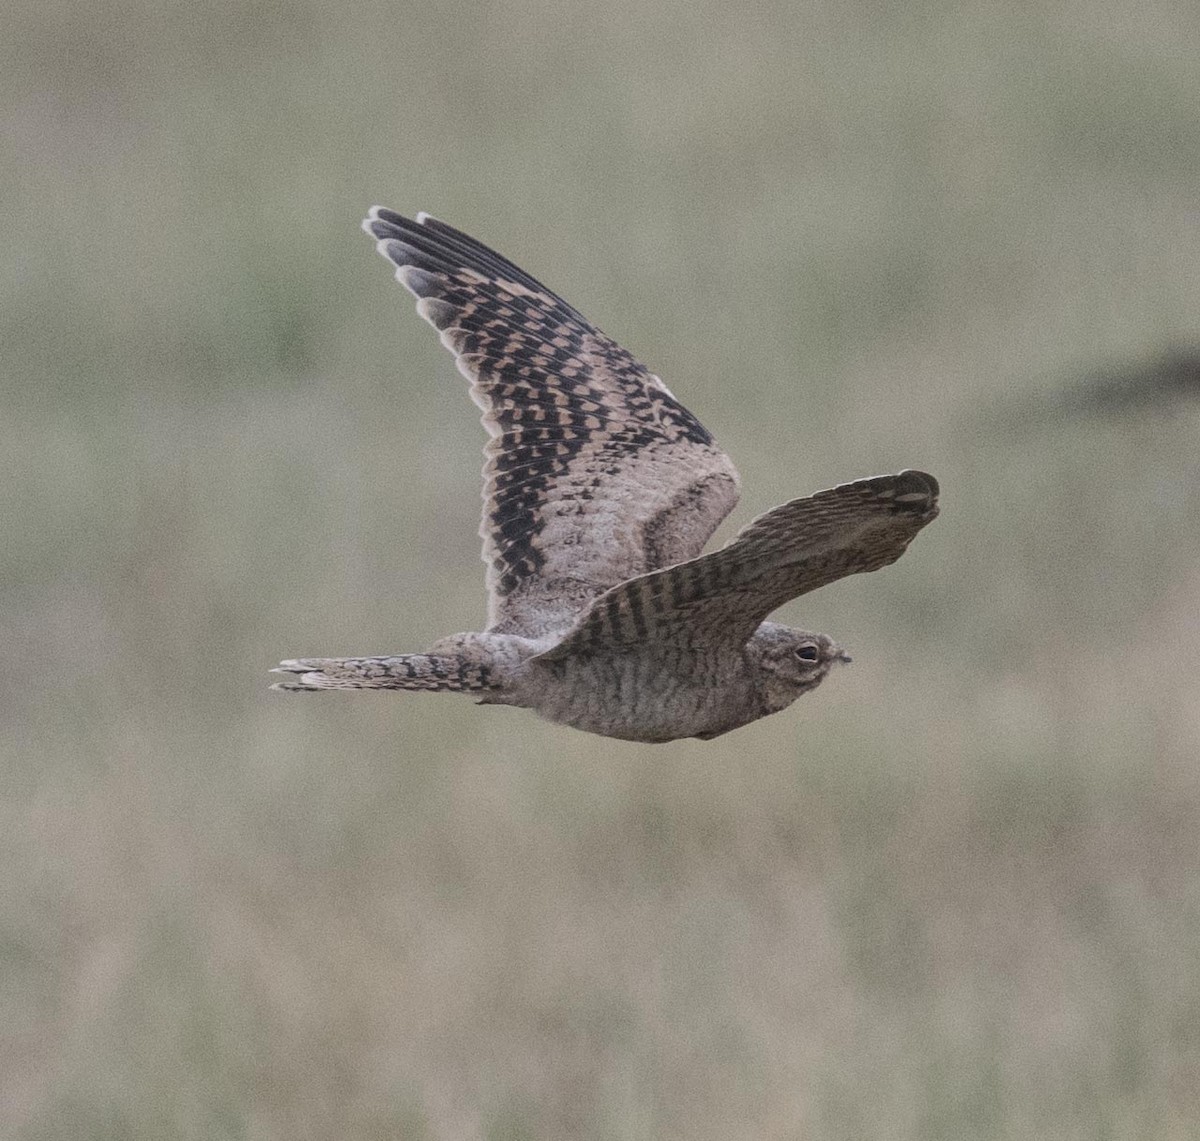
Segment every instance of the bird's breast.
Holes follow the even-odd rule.
[[[753,695],[748,680],[742,677],[741,662],[699,658],[671,663],[650,655],[627,652],[613,655],[591,654],[533,666],[526,678],[526,704],[547,719],[601,735],[639,741],[656,742],[717,732],[745,719],[744,712]]]

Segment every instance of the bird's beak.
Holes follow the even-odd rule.
[[[839,650],[835,659],[835,660],[842,663],[847,664],[852,662],[851,656],[843,650]]]

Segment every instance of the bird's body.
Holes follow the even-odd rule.
[[[362,659],[306,659],[282,664],[286,672],[299,673],[299,688],[371,688],[468,691],[480,704],[502,704],[532,709],[549,720],[608,737],[656,743],[683,737],[715,737],[788,705],[798,692],[776,705],[758,661],[757,646],[745,647],[739,654],[706,650],[661,654],[636,645],[617,653],[567,655],[557,660],[547,656],[558,639],[531,640],[515,635],[485,632],[460,634],[439,640],[426,653]],[[764,633],[777,637],[789,628],[766,622]],[[832,661],[840,652],[825,638],[825,648]]]
[[[277,671],[294,675],[281,689],[399,689],[471,693],[481,703],[528,707],[549,720],[611,737],[654,743],[684,737],[711,738],[784,708],[823,679],[835,662],[849,660],[829,638],[764,621],[781,603],[849,574],[877,569],[897,559],[917,532],[937,515],[937,482],[915,470],[857,481],[784,504],[755,520],[724,548],[702,556],[704,544],[738,499],[737,471],[706,430],[654,376],[555,294],[482,244],[425,215],[412,221],[377,206],[364,224],[448,347],[470,382],[488,432],[483,536],[489,598],[487,630],[445,637],[423,654],[283,661]]]
[[[554,662],[532,661],[522,687],[536,702],[538,713],[550,720],[609,737],[646,742],[663,742],[682,737],[714,737],[763,715],[753,673],[743,654],[735,655],[708,653],[674,661],[659,661],[654,656],[634,651],[611,655],[581,655]]]

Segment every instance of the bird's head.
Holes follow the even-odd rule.
[[[762,624],[746,647],[748,655],[757,668],[759,688],[765,714],[781,711],[803,694],[819,685],[835,663],[849,663],[850,657],[827,636],[768,622]]]

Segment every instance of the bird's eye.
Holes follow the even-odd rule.
[[[819,660],[819,648],[814,644],[810,643],[806,643],[796,648],[795,653],[796,657],[801,660],[807,662],[815,662]]]

